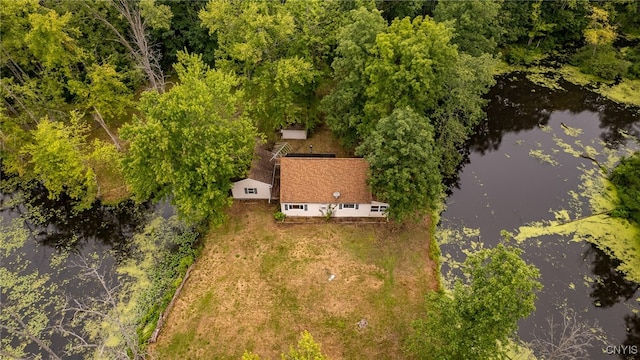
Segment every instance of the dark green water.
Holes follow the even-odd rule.
[[[569,84],[562,84],[566,91],[554,91],[536,86],[520,76],[512,75],[499,80],[488,96],[490,102],[487,107],[488,121],[470,142],[468,158],[446,202],[447,206],[439,228],[461,231],[465,228],[480,230],[461,242],[442,246],[443,253],[456,261],[464,260],[461,250],[471,248],[471,241],[481,242],[486,247],[492,247],[500,241],[502,229],[517,233],[518,227],[533,221],[554,220],[551,211],[570,207],[569,190],[577,191],[582,167],[594,167],[590,161],[551,150],[557,147],[550,134],[563,134],[563,125],[583,130],[577,138],[567,137],[566,141],[580,141],[597,149],[602,148],[601,139],[605,147],[619,149],[636,145],[621,135],[620,129],[640,140],[640,117],[638,109],[625,108],[606,100],[595,94]],[[532,341],[534,331],[539,332],[548,329],[546,319],[551,316],[560,320],[559,309],[564,306],[574,309],[582,320],[589,323],[597,322],[604,331],[606,339],[592,348],[589,355],[593,359],[610,359],[619,355],[606,355],[607,346],[628,345],[640,345],[640,293],[638,284],[627,280],[616,268],[617,262],[586,241],[575,242],[563,237],[546,236],[521,243],[525,259],[540,269],[544,288],[536,304],[537,310],[531,317],[521,322],[519,334],[524,341]],[[531,156],[529,152],[536,149],[552,154],[558,164],[553,166]],[[450,272],[450,266],[445,262],[443,272]]]

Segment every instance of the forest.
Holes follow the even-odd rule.
[[[640,90],[640,2],[633,0],[592,1],[586,0],[533,1],[335,0],[178,1],[174,0],[3,0],[0,9],[0,93],[4,101],[0,117],[0,146],[3,193],[35,185],[45,187],[49,199],[70,198],[75,212],[85,211],[98,203],[114,205],[130,199],[139,202],[170,200],[181,217],[180,234],[191,234],[186,225],[206,228],[225,224],[233,181],[247,175],[256,142],[274,144],[278,130],[294,125],[311,131],[326,125],[350,153],[369,160],[372,192],[389,205],[389,217],[398,222],[410,222],[438,211],[448,185],[464,160],[464,144],[485,119],[486,92],[494,85],[496,74],[542,65],[555,70],[567,64],[596,83],[626,84]],[[463,358],[484,358],[489,354],[501,354],[495,340],[507,341],[515,323],[533,309],[533,298],[513,298],[514,313],[489,325],[483,335],[467,328],[468,347],[441,350]],[[434,322],[465,322],[454,306],[473,312],[484,306],[473,301],[473,295],[459,286],[455,298],[441,297],[432,301],[441,311],[432,319],[416,324],[416,335],[410,341],[409,349],[420,357],[457,334],[447,333],[436,341],[420,338]],[[492,256],[522,271],[524,293],[539,289],[536,271],[520,261],[516,253],[500,247],[493,256],[483,252],[468,264],[469,281],[478,276],[478,265]],[[633,189],[620,213],[637,221]],[[614,180],[631,182],[618,171]],[[637,162],[637,156],[624,164],[630,167]],[[477,353],[465,353],[475,346]]]
[[[253,1],[249,2],[97,1],[7,1],[2,8],[2,95],[4,102],[1,131],[3,171],[25,181],[41,181],[54,199],[63,192],[77,201],[78,208],[87,208],[97,199],[113,203],[132,195],[139,201],[170,197],[187,221],[222,220],[224,208],[229,205],[230,181],[246,173],[256,137],[272,140],[275,131],[294,123],[311,130],[325,122],[349,149],[371,161],[373,192],[393,205],[390,215],[400,219],[427,211],[437,205],[442,179],[453,176],[462,157],[460,148],[483,117],[483,95],[494,82],[493,77],[500,62],[528,65],[544,61],[573,64],[585,73],[608,79],[637,79],[640,75],[640,3],[633,1],[594,2],[574,0],[551,2],[484,1],[462,2],[410,1]],[[412,153],[432,154],[423,159],[397,153],[408,146],[416,147]],[[409,189],[420,197],[416,202],[400,189]],[[388,189],[390,175],[398,186]]]

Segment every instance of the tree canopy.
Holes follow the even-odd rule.
[[[431,293],[427,295],[430,309],[424,317],[414,323],[414,332],[408,344],[408,350],[420,359],[474,359],[503,358],[506,353],[506,345],[517,329],[517,321],[528,316],[535,308],[536,291],[541,289],[538,269],[521,259],[521,250],[500,244],[496,248],[480,250],[468,256],[462,267],[464,280],[457,280],[450,293]]]
[[[370,183],[374,194],[381,200],[389,203],[389,216],[398,220],[425,215],[426,210],[433,210],[440,199],[441,189],[441,177],[438,168],[438,162],[439,156],[433,138],[433,128],[426,119],[415,112],[409,107],[402,109],[397,109],[390,115],[381,119],[377,124],[375,129],[357,150],[357,154],[363,154],[369,162],[371,170]]]
[[[640,153],[636,153],[632,156],[622,159],[610,175],[610,179],[616,189],[617,195],[619,199],[619,204],[614,213],[614,215],[632,220],[640,225]]]
[[[230,204],[229,194],[232,179],[244,176],[251,162],[257,133],[250,120],[243,114],[239,101],[242,97],[241,92],[237,91],[238,81],[234,75],[209,68],[198,55],[178,53],[179,62],[175,67],[180,82],[164,94],[151,92],[144,95],[140,106],[143,117],[137,118],[135,123],[126,125],[122,132],[124,139],[130,141],[130,148],[124,162],[125,175],[135,195],[140,199],[170,197],[182,215],[190,221],[195,222],[209,218],[219,222],[223,217],[223,209]]]

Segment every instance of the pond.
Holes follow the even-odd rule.
[[[174,209],[164,202],[154,206],[150,204],[136,204],[132,201],[126,201],[116,206],[109,206],[96,202],[92,208],[78,212],[72,211],[72,203],[64,194],[57,200],[48,199],[46,190],[42,186],[31,183],[23,189],[9,193],[2,193],[0,205],[0,223],[3,227],[3,231],[10,229],[12,220],[21,218],[29,236],[22,247],[10,253],[9,258],[0,258],[0,266],[21,275],[36,273],[49,278],[47,282],[40,284],[36,290],[43,298],[30,309],[24,309],[23,314],[25,321],[31,321],[38,314],[45,314],[51,327],[61,320],[61,315],[58,310],[51,312],[50,307],[40,308],[55,296],[64,296],[72,301],[76,300],[81,301],[88,296],[100,297],[104,295],[95,278],[83,276],[84,269],[79,266],[83,260],[89,261],[92,266],[98,266],[98,272],[111,285],[117,284],[115,266],[128,257],[134,234],[140,231],[154,214],[167,218],[174,214]],[[50,348],[57,354],[63,354],[68,341],[62,338],[58,333],[45,331],[41,337],[51,342]],[[27,354],[40,354],[46,358],[49,356],[32,343],[25,348]],[[9,306],[13,306],[12,299],[1,298]],[[0,339],[9,336],[0,329]],[[80,354],[65,358],[80,359]],[[19,343],[14,340],[11,345],[16,347]]]
[[[565,90],[551,90],[534,85],[522,76],[508,75],[500,79],[488,95],[489,102],[487,109],[488,121],[469,142],[467,159],[452,187],[438,228],[443,256],[443,273],[456,276],[455,263],[464,260],[463,251],[479,246],[492,247],[502,240],[501,229],[517,235],[519,227],[535,221],[554,220],[554,212],[575,207],[571,192],[580,192],[580,179],[585,169],[596,167],[592,161],[565,153],[558,146],[559,142],[591,146],[594,151],[621,150],[636,147],[640,134],[640,117],[638,109],[625,108],[572,84],[561,84]],[[556,321],[561,319],[560,310],[565,307],[575,310],[580,320],[590,324],[597,322],[607,337],[590,349],[590,358],[616,358],[602,354],[606,346],[637,345],[640,338],[640,293],[638,284],[629,280],[615,268],[620,263],[586,241],[573,241],[569,237],[547,235],[515,244],[524,250],[523,258],[540,269],[543,288],[536,303],[537,310],[528,318],[520,322],[519,337],[525,341],[532,341],[534,331],[537,335],[548,328],[547,319],[552,316]],[[582,215],[589,215],[589,209],[582,204]]]

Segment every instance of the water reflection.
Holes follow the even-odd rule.
[[[626,301],[632,298],[640,287],[640,285],[625,279],[624,274],[616,269],[620,264],[619,260],[612,258],[592,244],[583,255],[585,259],[591,259],[591,269],[595,278],[590,295],[593,300],[593,305],[604,308],[610,307],[621,301]]]
[[[620,357],[625,360],[640,359],[640,315],[636,314],[626,315],[624,319],[625,321],[627,333],[627,337],[623,344],[624,346],[628,346],[630,347],[635,346],[636,352],[635,354],[630,353],[621,355]]]
[[[493,120],[480,125],[475,136],[470,141],[471,150],[482,154],[499,149],[503,135],[532,129],[537,126],[548,124],[552,111],[568,111],[574,115],[586,111],[598,113],[600,118],[601,139],[611,148],[617,148],[626,141],[621,131],[640,139],[640,111],[622,107],[594,93],[586,91],[575,85],[565,82],[560,83],[565,90],[556,91],[535,85],[528,81],[523,74],[506,76],[498,79],[497,83],[486,96],[490,101],[486,108],[487,116]]]
[[[637,110],[622,107],[584,89],[565,83],[560,84],[567,91],[554,91],[534,85],[522,76],[509,75],[497,79],[497,84],[487,96],[489,103],[486,108],[488,120],[468,143],[469,152],[459,176],[451,186],[446,210],[441,217],[442,225],[462,231],[466,228],[481,230],[484,246],[494,246],[500,229],[513,230],[532,221],[553,219],[552,210],[571,209],[576,206],[567,194],[577,189],[585,162],[562,152],[554,140],[554,135],[570,144],[577,142],[601,150],[600,140],[607,141],[607,147],[613,148],[629,144],[629,139],[621,134],[622,130],[636,137],[640,136],[640,116]],[[561,242],[538,239],[527,244],[526,258],[541,269],[545,288],[537,301],[537,314],[522,322],[519,332],[525,341],[531,329],[552,312],[557,304],[564,304],[575,309],[584,310],[584,319],[590,323],[596,321],[602,326],[607,342],[613,345],[640,343],[640,315],[631,313],[637,306],[640,285],[627,281],[617,269],[618,263],[589,243]],[[555,166],[533,159],[530,150],[539,150],[554,157],[559,163]],[[455,260],[461,260],[463,252],[453,246],[442,246],[443,253]],[[562,124],[580,129],[579,133],[570,135],[563,131]],[[603,358],[602,349],[590,349],[591,359]],[[549,126],[549,132],[539,129],[541,125]],[[463,243],[463,250],[470,248]]]
[[[9,217],[22,216],[34,239],[42,245],[67,250],[77,250],[88,244],[93,244],[114,250],[118,257],[126,257],[130,241],[126,241],[145,223],[146,218],[153,209],[149,204],[138,205],[131,201],[127,201],[111,206],[97,202],[89,209],[81,211],[74,211],[72,199],[63,194],[56,200],[49,199],[45,188],[39,184],[32,183],[9,195],[5,194],[3,199],[4,211],[8,213]]]

